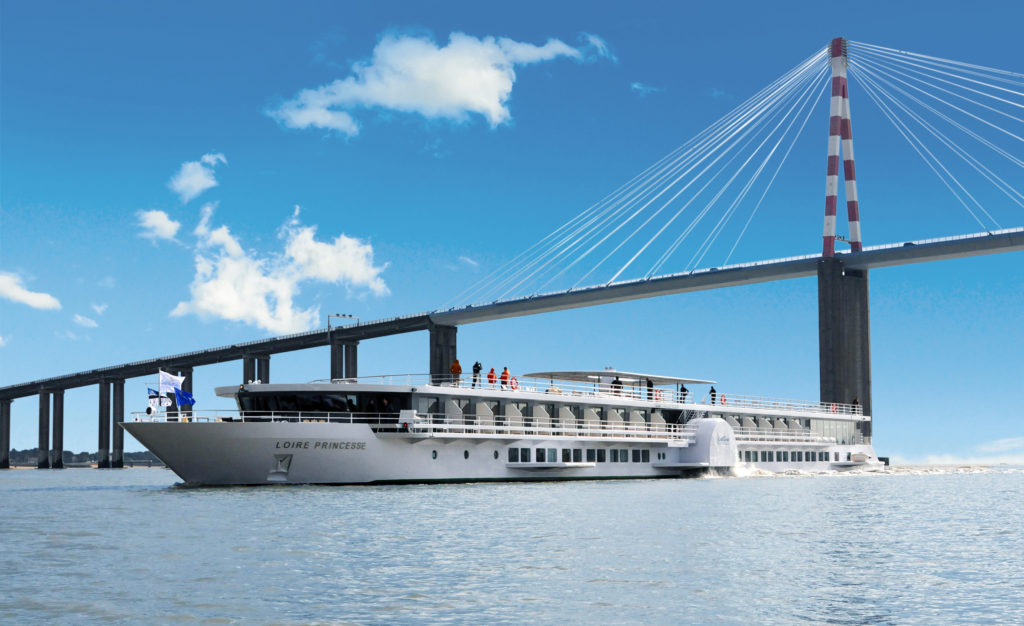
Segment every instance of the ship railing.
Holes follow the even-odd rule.
[[[834,403],[776,398],[757,395],[742,395],[725,392],[706,394],[699,399],[689,391],[683,392],[675,388],[659,387],[648,388],[645,384],[630,384],[614,385],[608,381],[595,382],[563,381],[552,379],[520,378],[512,377],[507,381],[488,382],[486,373],[481,373],[477,379],[472,374],[454,375],[403,374],[349,378],[316,380],[311,383],[402,385],[416,387],[430,385],[463,389],[479,389],[497,391],[536,393],[558,396],[619,399],[712,406],[718,411],[726,411],[730,408],[763,409],[794,412],[830,413],[839,416],[863,416],[863,407],[854,403]]]
[[[836,439],[832,437],[827,437],[806,429],[766,429],[745,427],[747,428],[734,428],[734,434],[738,443],[764,442],[792,443],[811,443],[832,444],[836,443]]]
[[[697,427],[691,424],[657,423],[638,421],[562,420],[543,417],[519,417],[463,414],[459,416],[438,413],[434,414],[417,414],[417,419],[407,427],[412,432],[434,435],[453,434],[491,434],[509,436],[565,436],[598,437],[653,438],[695,440]]]
[[[223,410],[211,410],[184,415],[171,412],[159,412],[154,414],[134,413],[130,416],[134,421],[151,422],[205,423],[260,422],[329,423],[367,424],[377,432],[404,432],[435,436],[439,435],[468,434],[506,436],[564,436],[680,439],[693,441],[696,436],[696,426],[687,424],[635,422],[554,420],[549,418],[469,415],[452,416],[445,414],[413,414],[409,411],[398,413],[259,411],[246,412]]]

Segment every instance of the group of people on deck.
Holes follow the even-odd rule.
[[[496,374],[495,370],[492,366],[486,376],[488,385],[493,389],[500,380],[500,389],[508,389],[513,379],[506,365],[500,375]],[[481,373],[484,366],[477,360],[472,367],[472,388],[483,387],[481,380]],[[460,382],[463,371],[459,360],[456,358],[450,368],[450,372],[452,376],[452,380],[456,385]]]

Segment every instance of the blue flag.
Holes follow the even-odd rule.
[[[152,399],[152,398],[156,398],[159,396],[159,392],[151,388],[147,388],[148,397]]]
[[[174,390],[178,406],[190,405],[194,405],[195,401],[191,393],[190,393],[177,388]]]

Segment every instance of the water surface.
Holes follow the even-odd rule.
[[[1018,468],[895,469],[881,474],[659,480],[356,487],[181,488],[167,469],[0,471],[0,569],[3,573],[0,622],[223,621],[294,623],[468,622],[783,623],[1024,623],[1024,471]]]

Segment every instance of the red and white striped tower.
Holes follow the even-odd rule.
[[[847,66],[846,42],[844,38],[836,38],[830,43],[832,76],[832,84],[830,106],[830,132],[828,146],[828,158],[824,231],[823,240],[823,257],[833,257],[834,253],[840,149],[844,158],[843,167],[850,233],[849,241],[852,252],[859,252],[862,248],[856,185],[849,99],[846,70]]]

